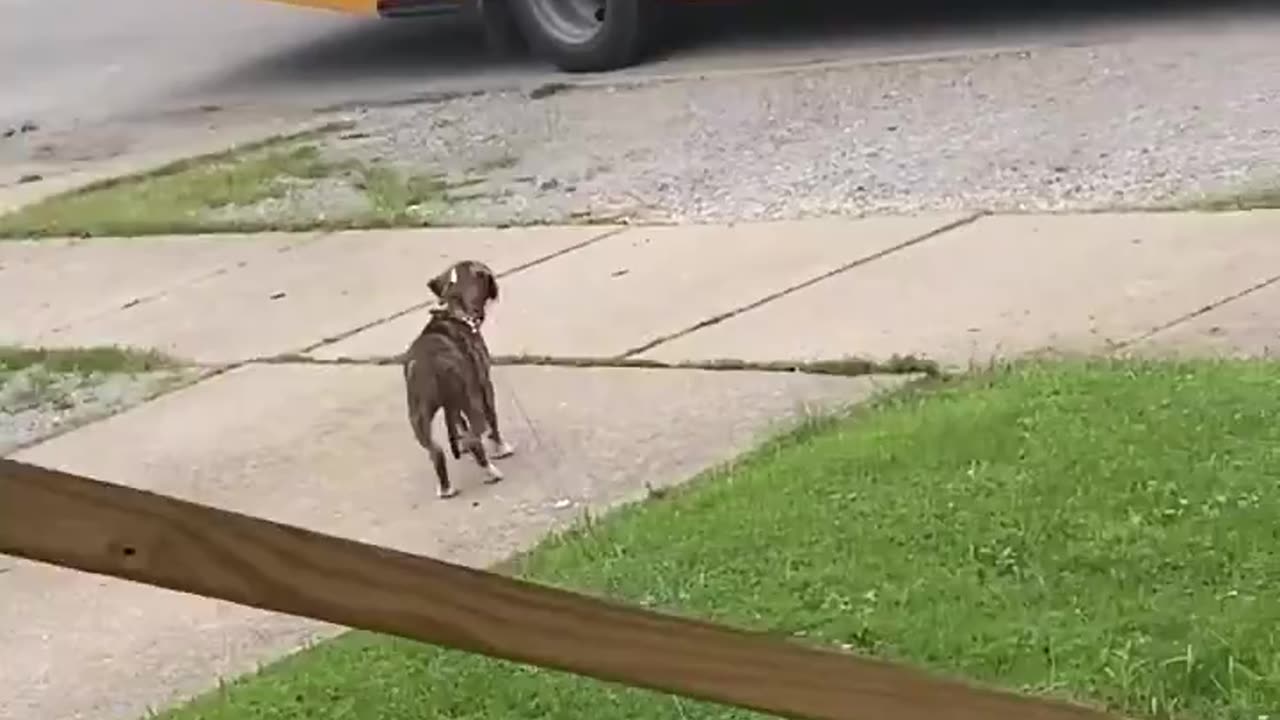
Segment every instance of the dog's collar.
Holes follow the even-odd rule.
[[[457,310],[442,303],[438,303],[428,310],[432,315],[447,315],[464,323],[472,333],[479,334],[480,330],[480,320],[466,313]]]

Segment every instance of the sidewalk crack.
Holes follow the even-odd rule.
[[[1280,275],[1275,275],[1239,291],[1221,298],[1190,312],[1186,313],[1141,334],[1114,344],[1112,348],[1113,353],[1124,350],[1149,339],[1165,331],[1200,317],[1242,298],[1280,282]]]
[[[990,214],[986,211],[980,211],[957,220],[950,222],[902,242],[868,255],[860,257],[821,274],[767,295],[750,303],[710,317],[681,330],[649,340],[620,354],[617,358],[629,358],[648,351],[660,345],[685,336],[702,329],[720,323],[858,267],[927,241],[974,222]]]
[[[423,301],[338,334],[320,340],[299,350],[294,354],[304,354],[313,352],[323,347],[334,344],[370,329],[387,323],[421,310],[435,303],[434,297]],[[609,238],[630,228],[624,226],[620,226],[543,256],[541,256],[510,269],[497,273],[497,277],[504,278],[537,266]]]

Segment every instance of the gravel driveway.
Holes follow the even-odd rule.
[[[566,89],[533,99],[525,93],[485,94],[420,105],[365,109],[356,136],[332,140],[335,151],[391,161],[412,171],[488,178],[451,205],[445,218],[458,222],[560,222],[576,218],[627,218],[646,221],[724,221],[951,209],[1032,210],[1096,209],[1180,202],[1200,194],[1229,191],[1274,179],[1280,154],[1280,29],[1279,17],[1095,45],[640,84]]]

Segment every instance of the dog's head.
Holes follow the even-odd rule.
[[[489,304],[497,300],[499,295],[498,283],[494,271],[482,262],[471,260],[466,260],[456,263],[428,282],[428,287],[445,306],[458,310],[479,322],[483,322]]]

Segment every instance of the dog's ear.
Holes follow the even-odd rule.
[[[497,302],[499,295],[499,286],[495,275],[491,272],[486,272],[485,277],[487,285],[487,296],[488,300]]]
[[[443,299],[445,294],[449,289],[457,281],[457,274],[456,265],[448,269],[427,282],[428,287],[438,298]]]

